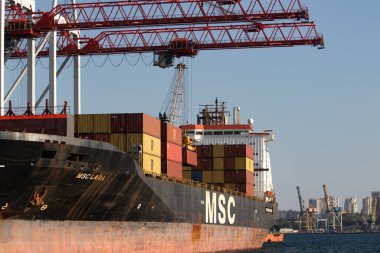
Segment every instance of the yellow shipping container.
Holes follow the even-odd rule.
[[[182,171],[182,176],[184,179],[188,179],[191,180],[191,171]]]
[[[97,133],[111,133],[111,115],[109,114],[96,114],[93,116],[94,126],[94,132]]]
[[[203,171],[202,174],[202,182],[205,183],[214,183],[213,180],[213,171]]]
[[[93,133],[94,131],[94,125],[93,114],[83,114],[79,115],[75,115],[75,129],[76,133]]]
[[[127,149],[127,135],[122,133],[117,133],[119,134],[111,134],[111,138],[110,143],[121,150],[123,150],[125,153]]]
[[[213,145],[213,156],[214,158],[217,157],[221,158],[224,157],[224,145]]]
[[[223,170],[221,171],[213,171],[213,183],[224,183],[224,172]]]
[[[213,163],[213,170],[224,170],[224,158],[214,158]]]
[[[236,170],[246,170],[252,172],[254,172],[254,169],[253,160],[249,158],[243,157],[237,157],[239,158],[235,158],[235,166]]]
[[[141,145],[142,145],[143,153],[152,155],[157,157],[161,157],[161,141],[160,139],[146,134],[138,133],[129,133],[127,136],[127,152],[131,152],[132,151],[132,147],[134,144]]]
[[[183,171],[191,171],[193,167],[189,166],[183,166]]]
[[[161,158],[159,157],[154,156],[146,154],[143,154],[142,157],[143,165],[142,163],[142,168],[144,172],[152,172],[156,174],[161,174]]]
[[[236,185],[234,184],[228,183],[230,184],[224,184],[224,188],[231,189],[229,190],[234,190],[235,192],[236,188]]]

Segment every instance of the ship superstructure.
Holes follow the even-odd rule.
[[[233,113],[233,123],[228,125],[228,119],[229,111],[226,111],[226,107],[224,102],[219,103],[217,98],[214,105],[205,105],[201,106],[197,120],[197,124],[193,125],[186,125],[182,126],[182,129],[186,130],[187,134],[194,140],[195,145],[219,145],[246,144],[252,147],[254,151],[254,166],[255,180],[254,178],[255,195],[263,198],[266,192],[273,192],[272,172],[269,148],[268,143],[274,140],[274,134],[272,130],[266,130],[262,132],[258,132],[254,131],[253,122],[251,118],[247,124],[240,124],[240,108],[235,107]]]

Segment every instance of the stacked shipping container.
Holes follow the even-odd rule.
[[[148,115],[141,113],[132,113],[130,114],[99,114],[75,115],[75,133],[76,137],[108,142],[121,150],[128,153],[132,152],[133,145],[141,145],[142,149],[142,169],[147,172],[151,172],[159,174],[161,173],[161,132],[160,121]]]
[[[172,125],[165,123],[167,122],[161,122],[161,153],[162,169],[162,173],[166,174],[171,177],[182,178],[182,130],[179,128]]]
[[[198,166],[192,169],[191,167],[185,166],[183,176],[186,178],[205,183],[208,183],[228,188],[234,190],[246,193],[250,195],[254,195],[254,182],[253,149],[247,145],[207,145],[197,146],[198,162]]]

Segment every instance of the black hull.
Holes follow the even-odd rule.
[[[3,222],[20,221],[89,222],[120,222],[192,225],[244,229],[255,229],[261,233],[266,232],[272,227],[277,210],[276,204],[260,201],[241,194],[234,194],[205,188],[200,185],[192,185],[170,179],[143,175],[137,163],[129,156],[107,143],[94,141],[47,135],[20,133],[0,132],[0,218]]]

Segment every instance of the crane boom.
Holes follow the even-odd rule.
[[[281,19],[308,20],[309,16],[307,8],[303,7],[299,0],[259,0],[237,1],[211,0],[142,0],[138,1],[125,1],[95,2],[71,4],[64,4],[58,5],[50,11],[44,12],[26,12],[16,5],[8,7],[6,21],[9,25],[7,27],[7,33],[17,36],[24,36],[28,35],[37,37],[47,32],[54,30],[63,31],[85,29],[89,30],[127,27],[168,25],[203,24],[209,23],[271,21]],[[33,21],[28,18],[33,16]]]
[[[323,187],[325,199],[326,205],[326,212],[329,213],[331,212],[331,208],[328,194],[326,185],[324,183]]]
[[[171,124],[178,125],[182,123],[181,120],[185,120],[186,116],[185,99],[186,99],[185,92],[186,89],[185,84],[185,76],[186,64],[181,63],[176,66],[176,71],[174,79],[172,84],[169,90],[165,107],[165,112],[167,119]]]
[[[299,201],[300,211],[300,215],[301,215],[305,212],[304,201],[302,198],[300,191],[300,187],[299,186],[295,187],[297,188],[298,197]]]
[[[233,49],[244,48],[287,47],[303,45],[317,46],[320,48],[324,46],[323,36],[319,35],[313,22],[307,23],[282,23],[243,25],[204,26],[192,27],[149,29],[133,29],[117,31],[104,31],[94,38],[78,38],[83,45],[82,49],[78,49],[76,45],[76,41],[72,39],[69,33],[64,32],[60,34],[57,45],[58,49],[57,56],[82,55],[115,54],[156,52],[172,55],[177,57],[186,56],[194,56],[201,50]],[[13,53],[12,57],[17,58],[23,58],[27,56],[27,52],[25,43]],[[50,53],[46,45],[37,56],[40,57],[46,57]]]

